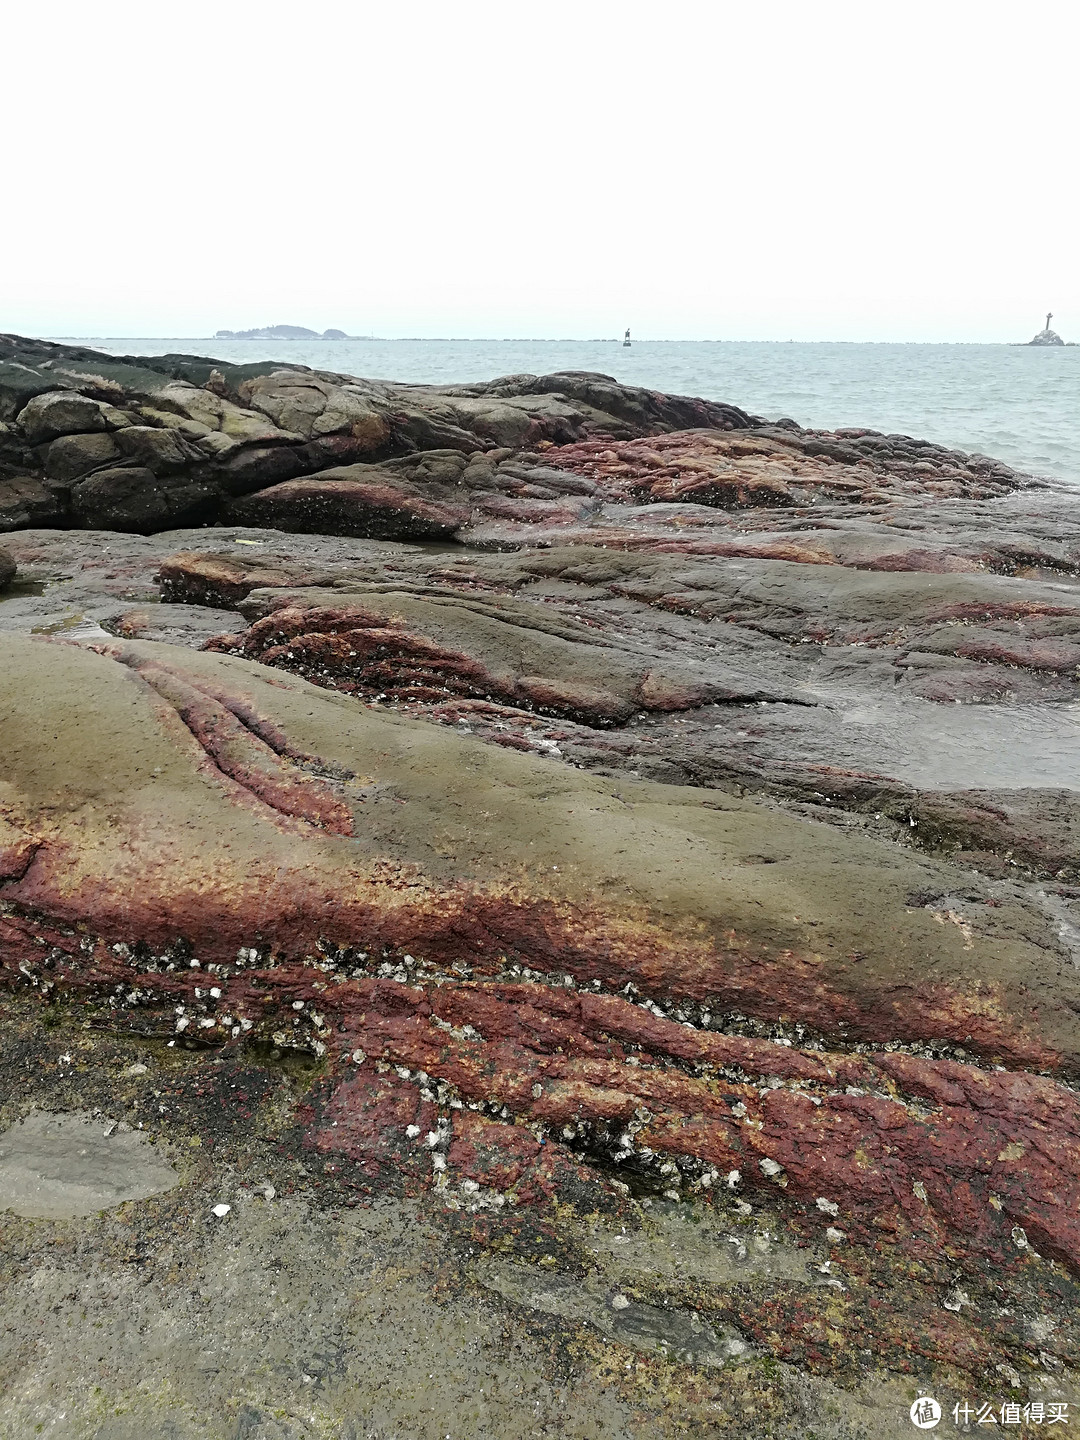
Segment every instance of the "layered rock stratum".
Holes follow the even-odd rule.
[[[591,375],[519,376],[464,387],[405,386],[301,369],[166,357],[123,359],[8,337],[0,370],[0,493],[13,576],[0,607],[0,950],[3,1119],[19,1212],[1,1213],[6,1434],[253,1437],[718,1435],[871,1437],[907,1434],[919,1393],[1049,1413],[1074,1403],[1080,1258],[1080,882],[1074,710],[1080,675],[1080,535],[1070,491],[910,437],[812,430]],[[40,1110],[152,1142],[177,1182],[81,1219],[24,1200],[44,1187]]]

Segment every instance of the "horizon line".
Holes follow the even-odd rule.
[[[86,335],[54,334],[25,337],[53,343],[103,341],[178,341],[186,343],[227,343],[323,344],[331,346],[349,343],[534,344],[611,344],[624,349],[624,342],[618,337],[440,336],[347,336],[342,339],[327,339],[320,335],[305,337],[228,337],[188,335]],[[655,344],[871,345],[926,345],[1031,347],[1031,341],[985,340],[846,339],[823,337],[812,339],[768,339],[741,337],[646,337],[633,340],[630,345]],[[1065,342],[1065,346],[1037,346],[1032,348],[1072,348],[1078,342]]]

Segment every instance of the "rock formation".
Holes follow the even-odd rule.
[[[416,1433],[433,1407],[452,1434],[854,1436],[902,1433],[913,1396],[995,1396],[1041,1415],[1076,1401],[1080,1253],[1079,822],[1072,713],[1080,681],[1080,540],[1071,495],[981,457],[854,429],[829,435],[580,373],[448,387],[400,386],[272,365],[124,358],[9,339],[0,445],[16,591],[0,607],[0,1130],[43,1108],[144,1127],[179,1177],[171,1189],[88,1222],[0,1217],[7,1331],[44,1336],[1,1362],[14,1423],[33,1434],[45,1395],[70,1397],[86,1434],[98,1423],[94,1387],[143,1434],[197,1435],[207,1413],[227,1437]],[[96,1297],[121,1295],[137,1345]],[[198,1420],[182,1397],[200,1376]]]
[[[1046,317],[1046,323],[1043,329],[1034,336],[1032,340],[1026,343],[1035,346],[1063,346],[1064,342],[1058,334],[1050,328],[1050,322],[1054,316],[1049,312]]]

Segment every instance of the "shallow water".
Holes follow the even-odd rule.
[[[351,374],[419,383],[462,383],[518,373],[541,374],[570,369],[597,370],[624,382],[730,402],[771,418],[790,416],[803,425],[826,428],[857,426],[914,435],[963,449],[990,454],[1026,472],[1080,482],[1080,346],[1041,349],[1017,345],[952,345],[738,342],[635,342],[629,349],[611,341],[464,340],[269,341],[84,338],[79,341],[113,354],[197,353],[238,363],[274,360]]]
[[[860,705],[844,712],[839,742],[856,766],[895,777],[921,789],[1013,789],[1044,787],[1080,790],[1080,704],[1006,706],[987,704],[944,705],[914,699],[895,704]]]

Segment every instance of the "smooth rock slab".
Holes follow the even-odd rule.
[[[34,1111],[0,1136],[0,1208],[28,1218],[71,1219],[93,1214],[131,1200],[144,1199],[171,1189],[180,1179],[174,1169],[152,1152],[146,1137],[136,1131],[115,1129],[112,1122],[78,1113],[60,1115]]]

